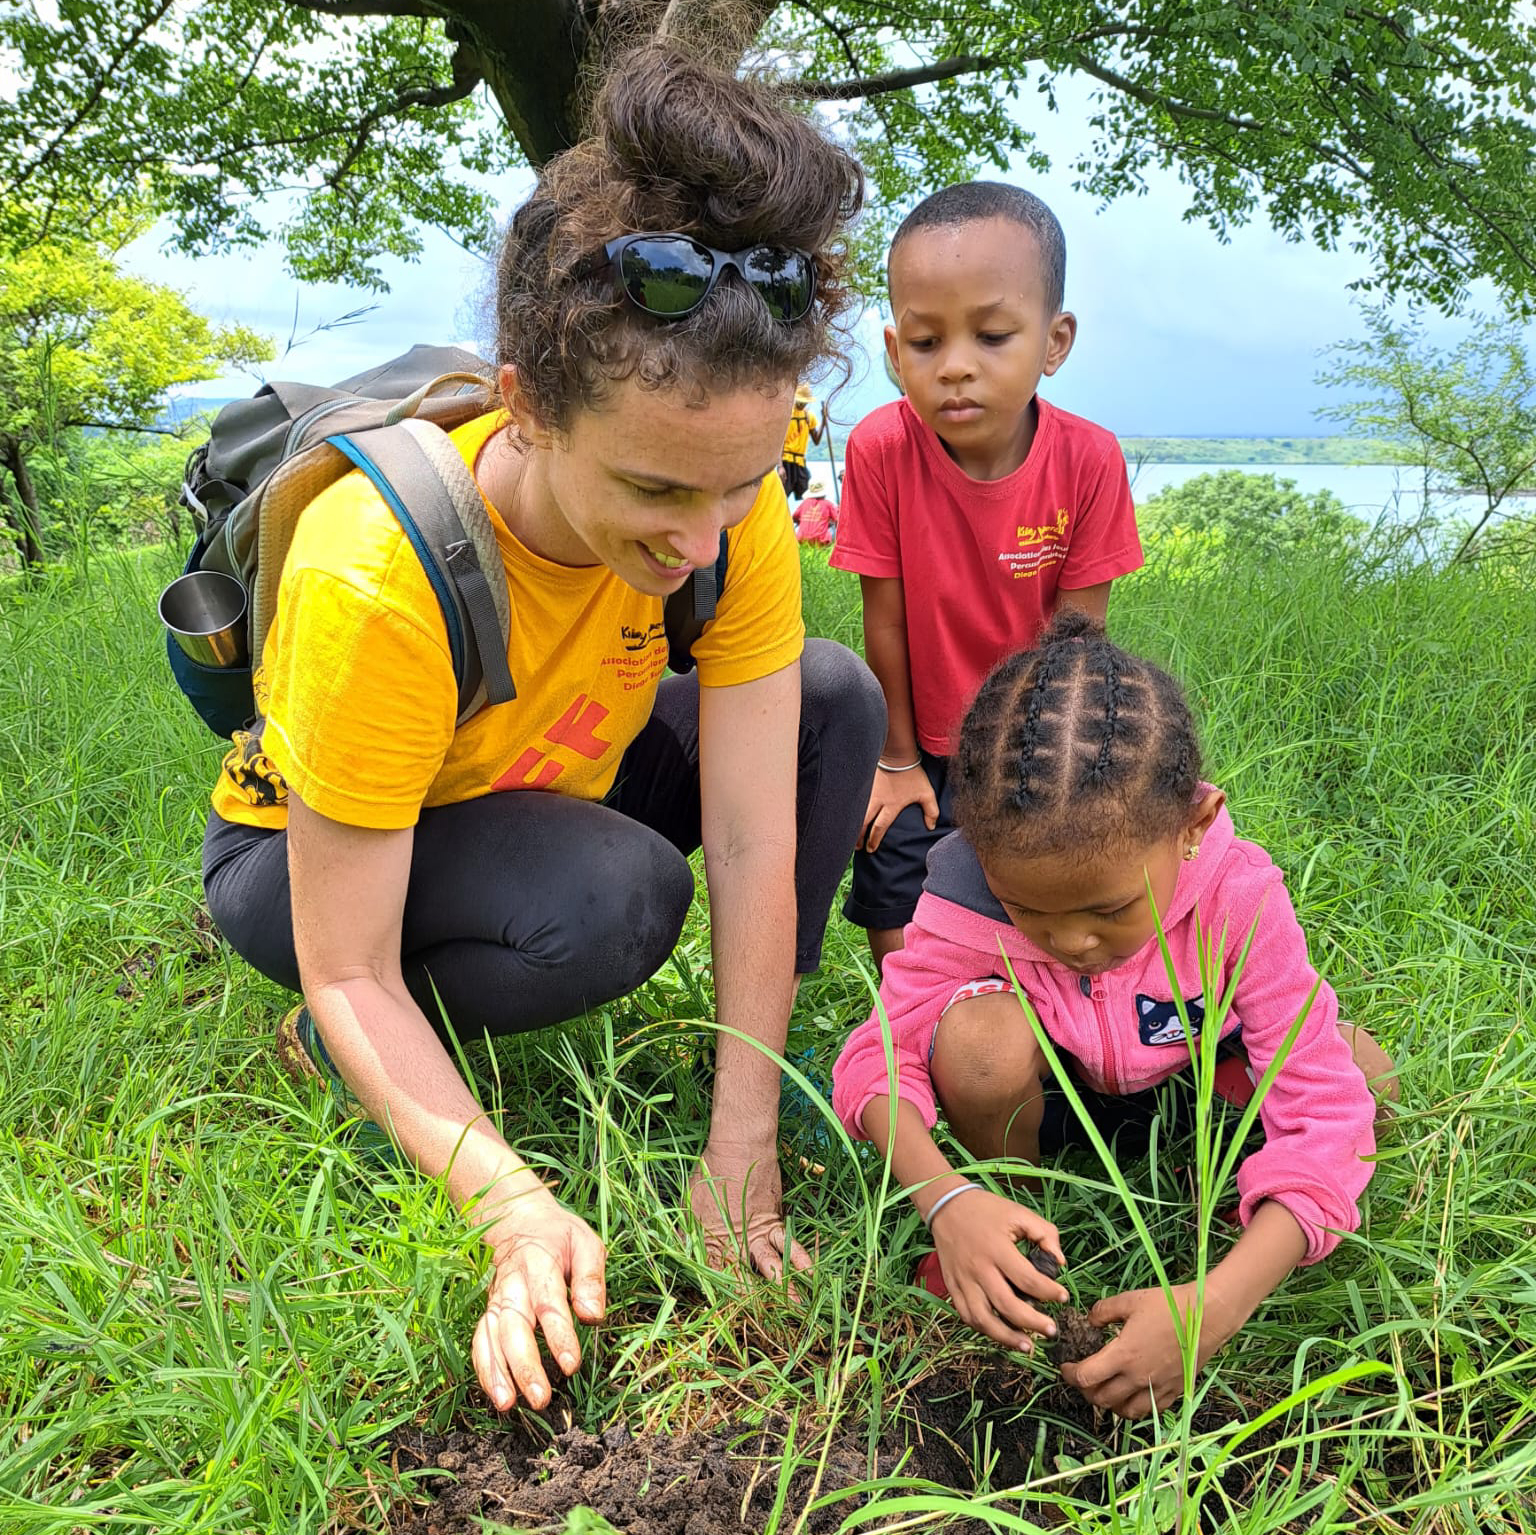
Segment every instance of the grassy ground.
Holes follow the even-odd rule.
[[[284,997],[220,947],[199,915],[198,846],[216,747],[171,689],[152,603],[171,556],[153,552],[34,590],[0,589],[0,1119],[10,1139],[0,1186],[0,1532],[379,1529],[403,1486],[386,1441],[402,1425],[488,1424],[465,1358],[481,1294],[477,1246],[433,1183],[369,1170],[318,1094],[295,1093],[276,1071],[268,1042]],[[1041,1434],[1023,1493],[990,1486],[989,1455],[1007,1419],[953,1429],[995,1528],[1198,1529],[1200,1474],[1246,1458],[1264,1474],[1235,1506],[1207,1479],[1204,1518],[1237,1529],[1536,1530],[1536,1045],[1532,1025],[1536,946],[1536,611],[1529,572],[1364,575],[1291,563],[1193,586],[1156,563],[1116,592],[1115,628],[1183,673],[1204,719],[1211,775],[1229,791],[1238,825],[1286,866],[1316,956],[1358,1019],[1401,1060],[1406,1110],[1383,1148],[1364,1234],[1284,1286],[1204,1379],[1202,1404],[1135,1427],[1097,1423],[1092,1448],[1063,1463]],[[778,1410],[810,1468],[849,1429],[868,1438],[920,1402],[938,1371],[982,1371],[997,1358],[905,1280],[924,1247],[920,1225],[871,1160],[831,1148],[824,1178],[786,1175],[796,1230],[821,1256],[799,1299],[709,1274],[674,1225],[675,1200],[702,1140],[710,981],[702,920],[691,922],[675,962],[631,1000],[562,1031],[470,1055],[512,1138],[536,1156],[610,1243],[612,1314],[552,1422],[671,1431]],[[1101,1168],[1083,1161],[1052,1172],[1042,1205],[1062,1229],[1082,1299],[1149,1280],[1151,1261]],[[834,917],[824,971],[802,990],[790,1044],[824,1072],[869,996],[860,935]],[[1154,1243],[1177,1269],[1196,1247],[1188,1197],[1143,1167],[1126,1169]],[[816,632],[857,636],[854,589],[808,551],[808,616]],[[916,1505],[886,1476],[847,1528],[937,1528],[954,1510]],[[1081,1497],[1086,1467],[1109,1466],[1108,1492]],[[800,1530],[809,1493],[784,1505],[777,1528]],[[1019,1412],[1052,1371],[1027,1365]]]

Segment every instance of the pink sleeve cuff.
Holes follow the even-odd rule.
[[[1242,1225],[1246,1230],[1258,1205],[1269,1198],[1285,1207],[1300,1227],[1307,1242],[1307,1250],[1297,1266],[1305,1267],[1324,1259],[1337,1247],[1342,1235],[1359,1227],[1358,1210],[1351,1206],[1349,1224],[1342,1228],[1334,1223],[1338,1214],[1331,1216],[1315,1199],[1303,1191],[1292,1188],[1270,1189],[1260,1185],[1242,1192],[1238,1213]]]

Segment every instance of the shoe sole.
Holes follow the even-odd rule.
[[[325,1081],[324,1077],[300,1037],[297,1021],[299,1009],[296,1009],[283,1017],[277,1026],[275,1038],[275,1047],[279,1065],[292,1082],[299,1086],[310,1081]]]

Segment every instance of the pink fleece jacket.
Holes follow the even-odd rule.
[[[1261,1200],[1283,1203],[1307,1235],[1306,1264],[1326,1256],[1360,1222],[1357,1200],[1372,1174],[1374,1099],[1338,1028],[1338,999],[1313,968],[1281,874],[1261,847],[1239,839],[1224,808],[1202,842],[1199,859],[1181,864],[1173,906],[1163,919],[1174,966],[1195,1027],[1204,1013],[1196,945],[1201,931],[1212,941],[1225,932],[1223,990],[1251,928],[1254,938],[1222,1033],[1240,1031],[1256,1081],[1272,1060],[1315,985],[1318,989],[1298,1037],[1259,1111],[1266,1142],[1239,1168],[1240,1217],[1245,1227]],[[905,947],[886,959],[881,997],[890,1025],[900,1096],[915,1105],[931,1129],[938,1113],[928,1063],[935,1026],[958,985],[988,977],[1007,978],[1004,953],[1054,1045],[1070,1054],[1082,1079],[1103,1093],[1131,1093],[1153,1087],[1190,1062],[1156,937],[1120,967],[1090,979],[1061,967],[1014,928],[987,887],[970,845],[956,832],[932,849],[923,896],[905,933]],[[834,1067],[834,1108],[853,1137],[862,1138],[864,1109],[890,1090],[879,1009],[850,1036]]]

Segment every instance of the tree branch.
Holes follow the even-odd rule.
[[[351,146],[332,173],[326,177],[326,183],[334,190],[363,153],[374,130],[382,121],[416,109],[430,110],[467,98],[483,80],[483,73],[478,58],[467,44],[461,42],[456,48],[452,61],[452,80],[450,84],[433,87],[415,87],[402,91],[392,100],[370,111],[359,123]]]
[[[1283,122],[1266,123],[1252,117],[1240,117],[1213,109],[1196,107],[1174,100],[1166,95],[1078,56],[1072,56],[1073,66],[1145,105],[1163,110],[1176,119],[1208,122],[1246,132],[1271,133],[1278,137],[1302,143],[1320,158],[1347,171],[1363,183],[1370,185],[1371,177],[1365,166],[1343,146],[1314,138],[1305,138]]]
[[[325,143],[351,133],[353,142],[344,159],[344,168],[350,166],[365,146],[368,137],[381,121],[419,109],[430,110],[468,97],[484,80],[477,54],[466,44],[460,44],[453,57],[453,81],[449,85],[408,87],[355,121],[336,121],[304,133],[238,140],[221,146],[223,158],[248,155],[271,149],[290,149]],[[108,162],[122,175],[128,178],[156,162],[189,171],[195,168],[195,162],[179,161],[156,155],[116,159]],[[328,184],[334,186],[340,171],[326,178]]]
[[[847,30],[809,0],[794,0],[797,4],[818,20],[833,36],[852,70],[862,73],[863,65],[855,51]],[[886,138],[895,145],[893,126],[883,104],[877,100],[872,100],[871,108],[879,119]]]
[[[370,15],[417,17],[425,19],[440,19],[444,13],[441,7],[435,7],[420,0],[285,0],[290,5],[312,12],[346,19]]]
[[[181,437],[185,433],[180,429],[119,422],[93,420],[71,420],[63,424],[71,428],[88,428],[106,431],[118,431],[139,434],[151,434]]]
[[[800,81],[790,83],[786,88],[788,93],[808,100],[823,101],[856,99],[914,87],[981,71],[997,69],[1010,61],[995,56],[960,55],[928,65],[893,71],[880,75],[834,82]]]
[[[1097,64],[1081,55],[1073,55],[1070,62],[1076,68],[1144,105],[1161,109],[1173,116],[1208,122],[1248,131],[1273,131],[1285,136],[1292,136],[1289,130],[1250,118],[1242,118],[1210,108],[1199,108],[1175,101],[1166,95]]]
[[[120,48],[101,69],[85,99],[70,120],[59,128],[49,143],[9,181],[9,188],[13,192],[21,187],[52,158],[58,149],[92,112],[109,84],[118,73],[127,55],[171,8],[175,0],[162,0],[156,9],[142,20],[139,26],[124,39]]]
[[[458,0],[458,4],[441,6],[455,17],[455,33],[476,45],[483,67],[485,80],[512,135],[535,168],[579,139],[582,131],[578,102],[579,68],[591,41],[586,7],[581,0],[518,0],[515,33],[509,34],[506,19],[510,8],[506,0]]]

